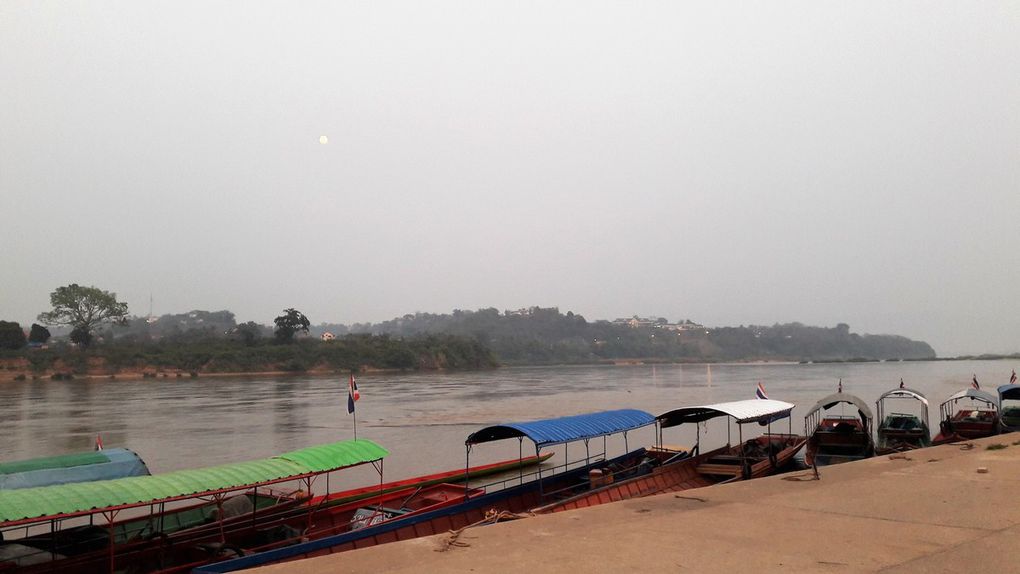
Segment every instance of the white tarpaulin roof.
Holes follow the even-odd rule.
[[[805,417],[809,417],[817,411],[830,408],[840,403],[846,403],[856,406],[862,415],[869,420],[873,418],[872,412],[867,404],[861,399],[849,393],[839,392],[828,396],[818,401],[812,408]]]
[[[943,404],[968,397],[977,400],[989,403],[993,405],[997,404],[998,400],[995,396],[988,392],[972,388],[966,388],[954,394],[941,404]]]
[[[702,406],[686,407],[667,412],[656,417],[663,428],[694,422],[699,422],[720,416],[731,416],[740,424],[751,422],[765,422],[789,416],[790,412],[796,405],[778,400],[764,399],[750,399]]]
[[[879,403],[888,398],[910,398],[918,400],[924,404],[927,408],[929,404],[928,400],[918,391],[907,388],[898,388],[887,392],[880,396],[877,402]]]

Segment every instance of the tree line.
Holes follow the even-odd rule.
[[[514,365],[578,363],[640,359],[675,361],[783,360],[816,361],[936,358],[934,350],[926,343],[894,335],[865,335],[853,333],[843,322],[833,327],[813,327],[797,323],[706,328],[686,320],[674,326],[662,319],[635,326],[626,322],[589,321],[579,314],[540,307],[503,312],[491,307],[474,311],[456,310],[448,314],[415,313],[374,324],[320,324],[313,327],[309,318],[295,308],[284,309],[270,327],[251,321],[239,324],[231,311],[200,311],[157,317],[132,317],[114,293],[74,284],[56,289],[51,295],[52,309],[37,316],[43,324],[68,330],[67,341],[75,349],[88,350],[114,367],[148,364],[191,370],[223,371],[290,370],[368,366],[382,368],[478,368],[504,364]],[[45,326],[35,323],[27,337],[16,323],[0,322],[0,348],[14,349],[46,342],[51,335]],[[40,363],[59,360],[52,356],[35,353],[30,360]],[[334,341],[318,340],[327,331],[338,338]],[[65,357],[69,362],[85,359]]]
[[[111,375],[126,369],[196,372],[223,372],[304,371],[316,369],[357,370],[364,368],[397,369],[474,369],[496,367],[496,359],[487,348],[474,339],[442,334],[429,334],[409,338],[386,335],[354,334],[330,342],[307,336],[311,322],[305,314],[294,308],[284,309],[270,328],[251,321],[238,324],[230,311],[199,311],[159,317],[130,317],[127,305],[117,300],[116,294],[96,288],[72,284],[55,290],[51,295],[52,310],[39,314],[38,319],[48,325],[66,331],[66,336],[48,345],[51,335],[45,326],[34,324],[27,338],[18,322],[0,321],[0,358],[21,358],[33,373],[53,371],[81,374],[98,370]]]

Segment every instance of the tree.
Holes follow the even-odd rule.
[[[60,287],[51,293],[50,300],[54,310],[39,314],[38,320],[47,325],[60,325],[72,327],[71,340],[85,348],[91,343],[93,331],[104,324],[124,325],[129,308],[126,303],[118,302],[115,294],[94,287],[86,287],[75,284],[66,286]]]
[[[45,344],[51,336],[50,331],[43,326],[33,322],[29,335],[28,340],[31,343]]]
[[[310,322],[304,314],[292,308],[283,310],[284,314],[275,318],[274,322],[276,326],[274,335],[279,343],[288,343],[292,342],[295,334],[299,331],[306,333],[309,331]]]
[[[262,336],[262,326],[253,321],[249,321],[238,325],[230,332],[235,335],[243,342],[245,346],[253,346]]]
[[[0,349],[7,349],[16,350],[26,346],[26,340],[25,335],[19,323],[15,322],[0,321]]]

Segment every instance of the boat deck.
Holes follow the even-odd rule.
[[[265,567],[258,574],[461,572],[512,572],[549,573],[646,571],[651,572],[969,572],[979,565],[982,571],[1013,572],[1020,559],[1015,543],[1020,536],[1020,505],[1003,503],[1020,497],[1020,447],[1020,433],[975,440],[967,451],[954,444],[822,468],[820,481],[808,471],[643,498],[465,530],[456,546],[440,553],[448,534],[359,550],[343,554]],[[819,531],[850,533],[852,544],[846,536],[818,536]],[[1002,450],[985,450],[992,443],[1010,445]]]

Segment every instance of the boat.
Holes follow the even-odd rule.
[[[413,487],[419,488],[444,483],[460,483],[469,479],[475,479],[516,470],[537,466],[551,458],[554,453],[546,452],[539,455],[510,459],[494,463],[476,466],[465,469],[460,468],[386,483],[379,485],[371,485],[330,494],[324,494],[312,498],[309,505],[314,507],[347,503]]]
[[[905,387],[901,381],[900,387],[887,392],[880,396],[876,403],[878,418],[881,422],[877,429],[877,439],[875,449],[876,455],[883,455],[931,446],[931,439],[928,421],[928,401],[925,396],[918,391]],[[912,400],[917,402],[920,406],[920,416],[909,413],[892,412],[886,415],[885,406],[888,401],[903,401]]]
[[[874,419],[871,409],[862,399],[849,393],[840,391],[819,400],[809,411],[805,417],[804,430],[809,437],[805,454],[805,461],[809,466],[820,465],[827,465],[869,458],[875,455],[875,446],[872,433]],[[825,412],[838,405],[842,408],[846,405],[853,407],[855,412],[846,415],[842,410],[839,414]]]
[[[656,419],[658,428],[656,445],[647,449],[646,453],[652,460],[649,471],[630,476],[605,473],[598,476],[605,484],[596,488],[581,488],[573,495],[532,510],[536,513],[550,513],[657,494],[678,491],[770,475],[786,467],[805,443],[807,438],[791,434],[771,433],[771,423],[789,417],[794,404],[774,400],[753,399],[678,409],[659,415]],[[732,445],[728,439],[726,445],[707,452],[701,452],[699,424],[718,417],[727,417],[728,438],[731,420],[738,426],[738,444]],[[667,446],[662,443],[662,429],[684,424],[695,424],[697,441],[691,449]],[[767,427],[766,434],[743,441],[743,424],[758,423]]]
[[[465,442],[467,468],[473,450],[488,442],[518,438],[521,456],[525,437],[534,444],[536,455],[540,454],[542,448],[554,445],[564,445],[565,463],[551,468],[539,468],[536,472],[525,474],[522,470],[517,477],[483,485],[467,483],[462,487],[469,494],[459,503],[391,519],[366,527],[316,539],[291,539],[278,542],[276,547],[250,553],[244,548],[244,556],[197,567],[192,571],[198,574],[230,572],[267,565],[441,533],[471,525],[494,522],[501,516],[527,512],[548,503],[576,484],[598,485],[599,475],[590,471],[611,468],[626,469],[630,472],[648,471],[646,448],[629,449],[627,432],[655,424],[655,416],[632,408],[610,411],[516,423],[505,423],[484,428],[470,434]],[[623,434],[626,453],[608,459],[605,436]],[[570,461],[568,443],[584,442],[584,456]],[[601,452],[592,452],[592,440],[603,438]],[[484,493],[477,496],[475,489],[479,489]]]
[[[145,476],[150,474],[145,462],[133,451],[123,448],[110,448],[99,450],[4,462],[0,462],[0,491],[112,479],[134,476]]]
[[[999,424],[1000,432],[1005,433],[1020,431],[1020,384],[1011,384],[999,386],[997,390],[999,402]]]
[[[127,569],[143,572],[157,570],[170,561],[175,550],[203,543],[220,543],[207,547],[215,555],[227,544],[222,532],[239,527],[257,530],[264,516],[307,502],[316,478],[337,470],[373,463],[381,475],[382,459],[389,453],[375,443],[362,439],[309,447],[267,459],[162,474],[0,491],[0,571],[109,573]],[[297,484],[296,488],[281,492],[274,487]]]
[[[975,388],[966,388],[954,394],[940,405],[940,433],[932,440],[933,445],[943,444],[992,436],[999,432],[998,400],[995,395]]]

